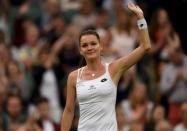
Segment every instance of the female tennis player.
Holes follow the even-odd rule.
[[[101,61],[101,53],[102,47],[100,43],[100,38],[98,34],[93,30],[88,30],[81,33],[79,39],[80,53],[85,59],[86,65],[70,73],[68,77],[67,86],[67,96],[66,105],[62,116],[61,127],[61,131],[69,131],[71,127],[72,121],[74,117],[74,111],[76,99],[78,99],[80,114],[79,122],[78,127],[78,131],[117,131],[116,113],[115,110],[116,99],[117,85],[123,73],[125,73],[128,69],[139,61],[151,48],[150,41],[147,28],[147,24],[144,18],[143,12],[140,7],[132,3],[128,3],[128,9],[134,13],[135,13],[138,18],[137,22],[140,33],[140,37],[139,46],[135,49],[128,55],[120,58],[108,64]]]

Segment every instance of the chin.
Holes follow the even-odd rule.
[[[88,55],[87,54],[86,59],[91,60],[97,59],[98,57],[98,56],[94,54],[92,55]]]

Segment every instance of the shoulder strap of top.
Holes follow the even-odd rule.
[[[78,70],[77,79],[77,83],[79,81],[80,69],[82,68],[79,68]]]
[[[81,78],[84,67],[82,67],[78,69],[77,80],[77,82],[80,81],[80,77]]]
[[[115,87],[117,87],[114,83],[112,79],[109,71],[109,67],[110,63],[105,63],[105,66],[106,74],[110,79]]]
[[[105,69],[107,74],[109,74],[109,69],[108,71],[109,63],[105,63]]]
[[[80,70],[80,73],[79,78],[81,78],[84,68],[83,66]]]
[[[104,63],[105,67],[106,70],[108,67],[108,63]]]

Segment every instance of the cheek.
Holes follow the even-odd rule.
[[[83,52],[80,48],[79,52],[81,56],[82,55],[83,57]]]
[[[98,43],[98,46],[97,44],[95,48],[99,51],[102,51],[103,50],[102,45],[101,47]]]

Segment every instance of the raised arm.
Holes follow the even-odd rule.
[[[66,105],[62,116],[61,125],[61,131],[69,131],[71,127],[73,118],[74,118],[74,114],[75,102],[76,98],[74,97],[76,97],[75,92],[75,88],[76,76],[76,72],[72,72],[72,74],[71,72],[68,78],[67,87],[67,92]]]
[[[109,65],[109,70],[112,78],[115,84],[117,85],[118,82],[123,73],[127,70],[132,66],[138,62],[151,48],[150,40],[147,28],[147,24],[144,18],[143,11],[139,8],[140,7],[131,3],[127,5],[129,9],[130,10],[134,13],[135,13],[138,18],[138,22],[137,20],[139,30],[140,34],[139,32],[140,37],[139,46],[128,55],[120,58],[116,60]]]
[[[65,48],[63,47],[67,44],[69,44],[70,38],[71,40],[70,36],[64,35],[66,36],[61,36],[54,44],[51,49],[48,60],[44,63],[45,67],[47,68],[51,68],[55,61],[57,56],[62,48]]]

